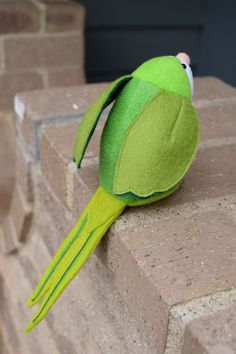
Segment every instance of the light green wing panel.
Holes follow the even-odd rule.
[[[80,168],[82,160],[88,144],[92,136],[102,112],[118,95],[120,91],[124,86],[132,77],[131,75],[126,75],[114,81],[96,100],[89,108],[83,118],[79,127],[76,140],[73,151],[73,159]]]
[[[136,118],[127,133],[117,163],[113,189],[115,194],[122,194],[131,192],[136,195],[142,197],[146,197],[158,192],[162,192],[168,190],[181,180],[189,168],[196,154],[199,136],[199,124],[196,112],[191,103],[187,100],[166,91],[161,91],[144,109]]]

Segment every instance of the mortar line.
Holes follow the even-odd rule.
[[[40,2],[36,0],[31,0],[31,4],[32,2],[36,8],[40,11],[39,18],[40,18],[39,23],[39,29],[38,33],[46,33],[46,6],[45,4]]]
[[[7,40],[16,39],[20,39],[18,40],[25,39],[38,39],[57,38],[77,37],[82,37],[82,30],[67,30],[69,31],[53,32],[39,32],[41,31],[36,32],[32,32],[28,33],[29,32],[12,33],[1,35],[1,37],[4,41],[6,38]]]

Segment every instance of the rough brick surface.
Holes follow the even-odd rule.
[[[225,83],[221,80],[217,78],[213,77],[209,77],[205,78],[196,78],[194,79],[195,89],[193,101],[197,103],[200,99],[201,103],[205,103],[206,107],[208,105],[212,105],[215,101],[216,100],[226,99],[226,100],[234,98],[235,100],[235,88]],[[219,107],[219,103],[218,101],[218,105]]]
[[[9,214],[12,218],[16,234],[19,241],[23,241],[27,235],[31,222],[32,213],[32,209],[31,205],[27,203],[27,201],[24,196],[20,187],[18,184],[16,184],[13,193]]]
[[[17,95],[15,102],[15,109],[17,113],[20,132],[20,134],[27,145],[34,155],[36,153],[36,147],[40,142],[34,138],[39,136],[42,123],[48,124],[58,122],[64,122],[69,121],[69,119],[79,118],[85,112],[89,105],[107,85],[105,84],[90,84],[90,85],[66,88],[59,88],[48,90],[42,92],[36,91],[24,93]]]
[[[190,323],[187,327],[185,333],[182,354],[187,354],[191,353],[196,354],[232,354],[236,352],[236,307],[230,307],[229,309],[220,312],[212,316],[206,316],[195,320]]]
[[[15,175],[17,185],[19,186],[24,196],[26,201],[31,203],[33,200],[33,184],[31,172],[31,166],[32,164],[30,156],[22,149],[22,147],[18,141],[18,143],[16,147],[16,166],[15,170],[16,172],[16,177]]]
[[[0,116],[0,132],[1,136],[0,141],[0,202],[0,214],[8,211],[10,203],[12,189],[14,184],[14,174],[15,152],[15,129],[13,123],[13,114],[9,113],[2,113]]]
[[[78,84],[78,81],[80,84],[84,84],[85,82],[84,70],[78,66],[76,67],[61,68],[54,70],[48,70],[48,88],[55,87],[73,86]]]
[[[131,231],[121,232],[118,240],[120,244],[117,272],[116,284],[123,296],[127,296],[128,301],[135,311],[142,313],[147,322],[152,324],[154,332],[163,335],[164,326],[168,319],[168,309],[177,303],[183,303],[193,298],[236,287],[234,256],[231,251],[236,247],[234,243],[236,227],[229,218],[223,214],[215,212],[200,213],[184,218],[180,216],[157,222],[150,227],[142,229],[136,228]],[[145,305],[147,294],[156,294],[152,304],[149,300],[150,307]]]
[[[75,2],[69,1],[58,1],[22,0],[18,1],[14,0],[9,1],[3,0],[0,3],[0,104],[1,110],[13,110],[13,98],[16,93],[31,90],[54,87],[83,84],[85,82],[84,71],[84,44],[83,33],[85,12],[83,6]]]
[[[56,66],[77,65],[82,65],[83,61],[83,52],[81,34],[77,34],[60,36],[47,36],[18,38],[12,39],[13,38],[5,39],[4,43],[5,57],[5,65],[8,70],[30,68],[34,69],[41,68],[51,68]]]
[[[44,87],[43,83],[43,79],[41,74],[36,72],[30,72],[22,73],[12,72],[10,73],[0,73],[0,104],[1,110],[6,111],[13,110],[13,103],[14,99],[13,98],[16,93],[20,91],[26,91],[36,89],[41,89]]]
[[[58,1],[54,2],[50,1],[43,1],[46,6],[45,16],[46,20],[46,30],[50,32],[59,31],[63,31],[78,30],[82,31],[84,26],[84,7],[78,4],[74,3],[70,1]]]
[[[19,246],[19,243],[14,225],[14,221],[12,220],[11,215],[7,214],[1,224],[0,233],[0,251],[3,253],[7,254],[17,250]]]
[[[42,162],[41,167],[43,173],[49,184],[57,196],[65,206],[71,208],[70,197],[74,199],[71,195],[70,191],[74,192],[75,189],[73,185],[74,181],[74,176],[76,173],[76,166],[72,162],[72,150],[73,146],[70,141],[75,141],[76,135],[79,125],[79,123],[72,123],[66,125],[62,124],[54,126],[45,127],[42,132],[41,148],[40,153]],[[85,155],[85,159],[84,163],[88,164],[97,160],[97,154],[99,147],[101,131],[105,121],[104,119],[98,126],[94,135],[91,140],[91,143]],[[81,169],[80,179],[84,180],[86,186],[88,182],[83,175],[84,173]],[[58,146],[62,146],[60,153],[60,157],[58,154]],[[93,178],[94,173],[90,174]],[[60,179],[56,178],[59,174]],[[89,175],[88,178],[92,178]],[[87,170],[86,173],[88,175]]]
[[[29,32],[34,32],[38,30],[40,25],[39,11],[35,5],[29,1],[25,0],[24,1],[14,0],[8,1],[10,0],[1,0],[0,5],[0,34],[10,33]]]

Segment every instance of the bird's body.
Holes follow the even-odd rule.
[[[116,168],[120,153],[128,130],[129,130],[137,116],[151,100],[160,90],[150,83],[137,78],[132,78],[122,90],[114,104],[109,115],[109,119],[107,120],[102,134],[100,150],[100,161],[99,172],[100,184],[104,189],[113,194],[114,194],[114,183]],[[132,197],[122,196],[118,196],[126,201],[132,201]],[[133,196],[134,200],[138,199],[138,196]]]
[[[37,325],[45,316],[65,288],[78,272],[97,245],[109,227],[128,205],[133,206],[151,203],[172,194],[180,185],[196,154],[199,135],[199,125],[195,110],[191,103],[192,92],[191,81],[191,71],[187,62],[183,62],[178,58],[170,56],[151,59],[143,64],[130,75],[123,76],[112,83],[91,106],[85,115],[79,128],[73,157],[79,169],[88,144],[103,110],[112,102],[116,100],[109,114],[101,137],[99,175],[100,185],[74,228],[59,249],[28,302],[30,307],[42,299],[41,306],[26,330],[29,331]]]

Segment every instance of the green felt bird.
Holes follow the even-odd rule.
[[[115,102],[109,114],[101,137],[99,173],[100,179],[100,185],[73,229],[61,246],[49,265],[46,271],[29,300],[27,305],[32,306],[41,301],[40,306],[26,330],[30,331],[43,319],[65,288],[76,275],[102,238],[106,231],[127,206],[136,206],[155,202],[168,196],[178,189],[196,154],[199,137],[199,123],[195,109],[192,105],[193,81],[189,57],[184,53],[180,53],[176,56],[157,57],[145,62],[131,74],[122,77],[113,82],[98,98],[90,107],[84,116],[80,125],[73,153],[73,158],[79,168],[88,145],[102,112],[111,102]]]

